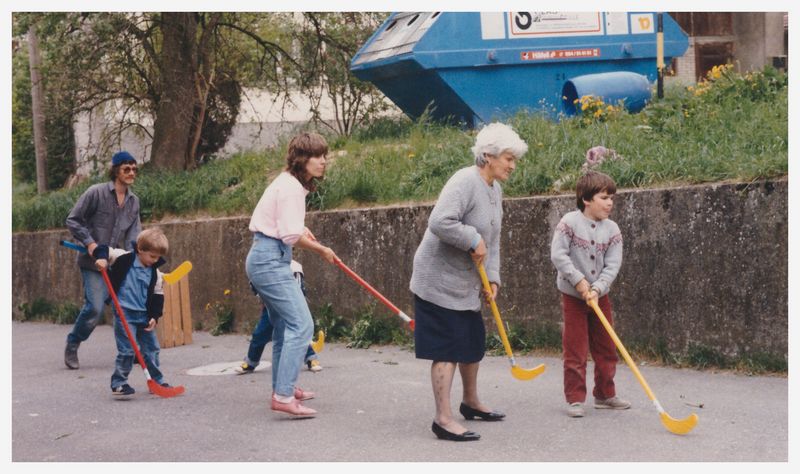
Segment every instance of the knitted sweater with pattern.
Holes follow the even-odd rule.
[[[551,245],[551,260],[558,272],[557,279],[557,287],[561,292],[582,299],[575,287],[584,277],[592,287],[600,291],[600,297],[607,294],[621,267],[623,251],[623,239],[618,225],[610,219],[595,221],[587,217],[579,209],[564,215],[555,229]]]

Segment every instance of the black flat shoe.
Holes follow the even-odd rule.
[[[453,441],[476,441],[480,439],[480,435],[476,433],[471,431],[467,431],[461,434],[452,433],[448,431],[434,421],[432,424],[431,428],[435,435],[440,439],[448,440]]]
[[[463,403],[460,404],[459,410],[466,420],[471,420],[476,417],[480,418],[484,421],[499,421],[503,419],[506,415],[504,413],[492,411],[493,412],[484,412],[470,407]]]

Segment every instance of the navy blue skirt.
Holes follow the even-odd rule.
[[[436,361],[466,363],[473,363],[481,361],[485,353],[486,330],[480,311],[458,311],[442,307],[414,295],[415,330],[414,330],[416,358]]]

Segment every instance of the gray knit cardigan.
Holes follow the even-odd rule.
[[[477,165],[458,170],[444,186],[432,211],[423,239],[414,256],[410,290],[422,299],[449,309],[478,311],[481,307],[480,291],[481,285],[479,275],[468,251],[479,236],[483,238],[487,247],[487,255],[484,263],[489,281],[500,285],[499,258],[500,235],[502,216],[502,188],[496,179],[491,187],[481,177]]]
[[[551,245],[551,260],[558,272],[557,279],[557,287],[561,292],[582,299],[575,287],[584,277],[591,286],[599,291],[600,296],[607,295],[621,267],[623,252],[623,239],[618,225],[610,219],[594,221],[585,216],[581,211],[575,210],[564,215],[555,229]]]

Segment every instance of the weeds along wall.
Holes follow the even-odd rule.
[[[612,290],[615,326],[626,346],[678,353],[701,349],[727,356],[763,356],[786,359],[788,352],[788,180],[619,191],[612,217],[620,226],[624,239],[624,262]],[[501,251],[503,284],[498,302],[503,319],[512,326],[557,335],[561,319],[559,295],[555,287],[556,274],[548,255],[553,229],[563,214],[576,208],[573,195],[505,199]],[[319,240],[333,248],[343,262],[413,318],[412,296],[408,288],[414,253],[422,237],[432,204],[309,213],[307,223]],[[171,243],[166,272],[188,259],[195,267],[189,277],[194,325],[208,330],[214,326],[215,311],[222,307],[233,309],[235,330],[249,331],[261,312],[258,300],[249,289],[244,262],[251,243],[248,215],[244,217],[160,223]],[[53,303],[82,303],[80,277],[73,252],[57,244],[70,235],[64,230],[13,234],[13,313],[19,317],[20,307],[41,298]],[[304,267],[311,311],[329,304],[335,313],[351,317],[371,304],[377,317],[396,318],[342,271],[313,254],[298,250],[294,256]],[[488,329],[495,331],[491,314],[484,311]]]

